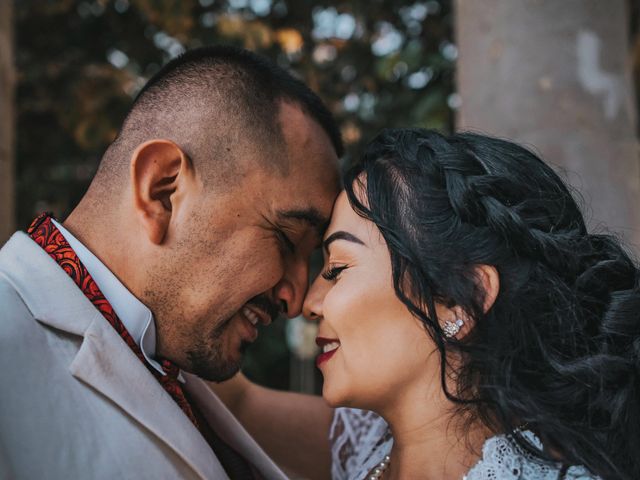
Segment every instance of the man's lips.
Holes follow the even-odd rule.
[[[244,333],[242,336],[245,342],[253,343],[257,339],[258,335],[258,331],[257,327],[258,323],[268,326],[278,314],[277,308],[274,317],[261,308],[260,308],[253,302],[257,299],[259,304],[261,299],[257,298],[243,306],[236,314],[244,320]],[[267,304],[266,299],[261,302]],[[273,310],[271,307],[269,311]]]
[[[263,294],[252,298],[242,307],[253,311],[263,324],[267,325],[277,318],[281,311],[281,307],[267,296]]]
[[[263,311],[253,306],[245,305],[241,310],[244,317],[254,326],[260,323],[265,326],[267,326],[271,323],[273,319],[270,315]]]

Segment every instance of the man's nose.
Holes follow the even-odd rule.
[[[302,306],[308,287],[309,266],[307,260],[299,259],[292,262],[286,266],[283,277],[274,289],[274,296],[276,300],[284,306],[284,313],[289,319],[300,315],[302,310]]]

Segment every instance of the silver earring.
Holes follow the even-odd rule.
[[[463,325],[464,325],[464,321],[460,318],[456,318],[455,322],[450,321],[448,320],[444,322],[443,330],[445,337],[450,338],[455,337],[458,333]]]

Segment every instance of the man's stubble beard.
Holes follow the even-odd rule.
[[[206,380],[220,382],[229,379],[240,370],[242,355],[235,361],[235,356],[225,351],[225,338],[235,313],[228,313],[219,318],[214,328],[210,330],[206,327],[211,324],[211,315],[206,315],[199,321],[185,322],[189,318],[194,319],[193,312],[175,306],[181,306],[182,299],[172,291],[166,289],[166,278],[181,278],[184,271],[183,267],[189,262],[178,260],[179,255],[174,255],[170,266],[159,258],[160,265],[154,269],[158,272],[150,278],[148,287],[144,292],[145,303],[153,308],[156,324],[158,352],[163,357],[161,349],[163,345],[171,351],[164,352],[179,368]],[[208,243],[204,246],[210,252],[218,251],[219,246]],[[240,353],[244,352],[248,345],[243,341],[240,346]],[[176,327],[190,325],[188,330],[180,332]],[[217,310],[226,310],[225,306],[218,305]],[[185,254],[184,259],[188,259],[191,254]],[[179,269],[174,265],[180,265]]]
[[[220,382],[227,380],[236,374],[240,369],[244,353],[251,344],[250,342],[241,341],[239,348],[239,360],[232,360],[224,357],[225,353],[229,358],[233,352],[225,351],[224,344],[225,335],[237,312],[222,318],[209,335],[204,337],[193,334],[193,338],[198,338],[186,352],[189,364],[190,372],[206,380]],[[264,293],[254,297],[248,302],[266,313],[273,321],[277,318],[281,311],[277,304],[271,300]]]
[[[186,353],[189,363],[189,372],[201,378],[209,381],[220,382],[227,380],[235,375],[240,369],[244,352],[249,345],[247,342],[242,342],[240,346],[240,355],[238,360],[232,360],[224,357],[224,337],[226,332],[230,326],[232,317],[220,323],[207,337],[198,339]]]

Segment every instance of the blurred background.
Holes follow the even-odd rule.
[[[638,150],[638,122],[640,74],[640,3],[636,0],[431,0],[427,1],[385,0],[319,1],[297,0],[0,0],[0,245],[17,229],[24,229],[36,214],[47,209],[64,219],[83,194],[107,145],[113,140],[135,94],[165,62],[190,48],[220,42],[238,45],[265,54],[304,80],[323,98],[338,120],[347,148],[344,165],[356,160],[365,143],[382,127],[419,126],[445,130],[470,129],[509,138],[533,146],[581,192],[586,214],[593,229],[607,229],[621,235],[637,253],[640,242],[640,168]],[[250,351],[243,369],[251,379],[276,388],[318,392],[320,382],[312,361],[315,354],[313,327],[300,319],[278,322],[261,333],[258,343]]]

